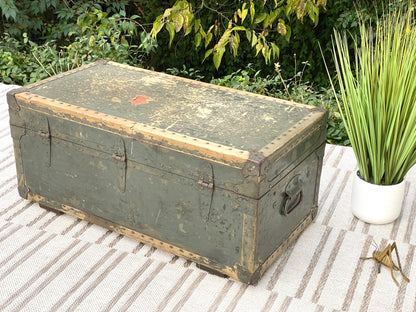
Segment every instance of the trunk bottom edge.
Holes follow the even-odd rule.
[[[80,219],[106,228],[110,230],[148,245],[165,251],[196,263],[201,269],[204,269],[209,272],[221,276],[221,275],[230,277],[238,281],[249,284],[256,284],[260,277],[257,272],[252,272],[238,264],[233,267],[227,266],[195,253],[188,251],[181,247],[176,246],[172,244],[164,242],[142,233],[100,217],[90,214],[78,209],[44,197],[40,195],[30,193],[26,195],[26,199],[37,202],[42,208],[53,211],[66,213]]]

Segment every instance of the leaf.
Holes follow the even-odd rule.
[[[128,28],[128,24],[126,20],[123,20],[121,24],[121,27],[123,31],[126,31]]]
[[[280,12],[280,9],[276,9],[276,10],[271,11],[269,17],[269,25],[267,25],[271,27],[273,22],[274,22]]]
[[[242,12],[241,9],[239,9],[235,12],[235,16],[241,17],[240,18],[241,20],[242,16]],[[235,21],[236,22],[237,22],[236,18]]]
[[[319,8],[317,6],[311,5],[311,9],[308,12],[308,14],[310,18],[314,23],[314,24],[316,27],[319,21]]]
[[[254,47],[257,43],[258,39],[254,30],[253,29],[252,38],[252,42],[251,46]]]
[[[287,42],[289,42],[291,35],[291,28],[287,25],[285,25],[286,29],[286,33],[285,38]]]
[[[244,31],[247,29],[243,26],[236,26],[231,29],[233,31]]]
[[[232,32],[231,29],[227,29],[223,34],[217,44],[216,44],[214,48],[214,53],[216,49],[217,50],[218,50],[226,46],[228,42]]]
[[[287,3],[286,7],[285,8],[285,14],[288,19],[290,19],[290,16],[293,11],[293,0],[288,0]]]
[[[204,57],[203,61],[205,61],[205,60],[208,56],[212,54],[213,50],[214,49],[210,49],[206,51]]]
[[[172,10],[170,7],[168,10],[167,8],[162,16],[165,18],[169,17],[171,14]]]
[[[134,23],[130,21],[129,24],[129,30],[130,34],[134,34],[133,33],[137,34],[137,30]]]
[[[286,26],[283,20],[281,19],[280,18],[277,26],[277,30],[280,35],[285,36],[287,32]]]
[[[272,50],[272,54],[273,58],[278,58],[279,56],[280,50],[278,46],[273,42],[271,42]]]
[[[196,33],[200,30],[201,26],[201,20],[199,19],[195,19],[194,22],[194,32]]]
[[[219,67],[224,53],[225,51],[225,47],[221,47],[217,50],[219,51],[214,51],[213,56],[213,60],[215,68],[216,66],[217,71]]]
[[[297,6],[296,13],[298,19],[302,21],[305,14],[306,4],[304,0],[300,0],[300,1]]]
[[[263,22],[263,29],[267,28],[271,23],[270,22],[270,15],[267,14],[266,17]]]
[[[107,15],[107,13],[100,11],[98,11],[97,16],[98,20],[100,20],[100,21],[106,17]]]
[[[185,36],[189,34],[192,30],[192,24],[194,16],[193,15],[191,12],[188,11],[184,13],[184,23],[183,25],[185,33]]]
[[[267,44],[263,47],[262,52],[262,53],[265,59],[266,64],[269,64],[270,63],[271,55],[272,51],[268,45]]]
[[[241,19],[243,23],[248,14],[248,9],[244,9],[242,10],[242,14]],[[243,7],[244,7],[246,3],[244,3]]]
[[[240,38],[238,33],[233,34],[230,39],[230,44],[233,54],[234,58],[237,54],[238,49],[240,42]]]
[[[5,18],[9,20],[11,17],[11,20],[16,21],[17,11],[18,10],[14,3],[15,2],[8,0],[10,1],[0,1],[0,7],[2,15],[4,15]]]
[[[151,36],[154,38],[158,37],[157,36],[157,35],[163,27],[164,26],[163,19],[163,15],[161,15],[157,18],[156,19],[154,23],[153,22],[153,27],[151,31]],[[82,28],[82,32],[84,32],[84,25]]]
[[[204,38],[205,39],[207,35],[203,29],[204,28],[200,27],[199,32],[201,34],[202,38]]]
[[[167,31],[168,29],[170,39],[169,40],[169,46],[170,48],[175,35],[175,25],[172,23],[167,23],[166,26]]]
[[[195,47],[198,48],[200,46],[202,37],[201,35],[202,34],[198,32],[198,33],[195,34]]]
[[[254,24],[257,24],[262,22],[267,16],[267,14],[266,13],[262,13],[258,15],[255,19]]]
[[[95,43],[95,37],[94,36],[90,36],[88,43],[88,44],[90,47],[94,45]]]
[[[249,42],[251,42],[252,34],[249,30],[246,30],[246,37]]]
[[[172,18],[172,20],[174,23],[174,27],[176,32],[178,32],[182,29],[184,22],[184,18],[182,14],[178,13]]]
[[[214,35],[210,32],[208,33],[207,34],[205,40],[205,48],[207,48],[207,47],[211,41],[213,36]]]
[[[259,41],[256,46],[256,56],[257,56],[259,52],[263,49],[263,44]]]
[[[127,48],[129,47],[128,41],[126,40],[124,36],[123,36],[120,41],[120,44]]]
[[[255,11],[254,2],[252,1],[250,1],[250,9],[251,23],[253,23],[255,15]]]

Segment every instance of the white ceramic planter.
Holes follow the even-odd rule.
[[[352,198],[352,212],[356,217],[365,222],[373,224],[385,224],[390,223],[399,217],[401,210],[404,196],[405,186],[404,180],[400,184],[390,185],[377,185],[369,183],[361,179],[356,172],[353,177]]]

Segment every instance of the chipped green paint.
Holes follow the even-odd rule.
[[[296,238],[315,215],[325,136],[325,112],[314,108],[210,85],[108,62],[99,62],[9,93],[10,120],[15,152],[20,196],[38,201],[43,205],[72,214],[191,260],[247,283],[255,283],[291,240]],[[286,215],[281,213],[287,201],[294,210]],[[294,180],[299,195],[299,199],[291,199]]]

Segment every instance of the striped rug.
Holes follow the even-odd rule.
[[[350,148],[339,147],[328,145],[326,149],[319,201],[320,210],[316,220],[284,254],[268,270],[257,286],[249,286],[228,278],[217,277],[198,269],[193,263],[148,246],[103,228],[64,214],[59,214],[42,209],[35,203],[21,199],[18,194],[12,144],[8,123],[8,111],[4,94],[13,87],[0,84],[0,311],[145,311],[206,312],[221,311],[225,312],[308,311],[416,311],[416,268],[414,264],[416,240],[416,173],[414,169],[407,177],[404,207],[401,217],[392,225],[376,226],[365,224],[352,217],[350,210],[351,177],[356,165]],[[380,275],[374,262],[360,260],[360,256],[370,256],[376,243],[381,249],[393,240],[397,242],[404,273],[410,278],[410,283],[404,282],[399,274],[395,274],[400,286],[395,285],[387,268],[382,267]]]

